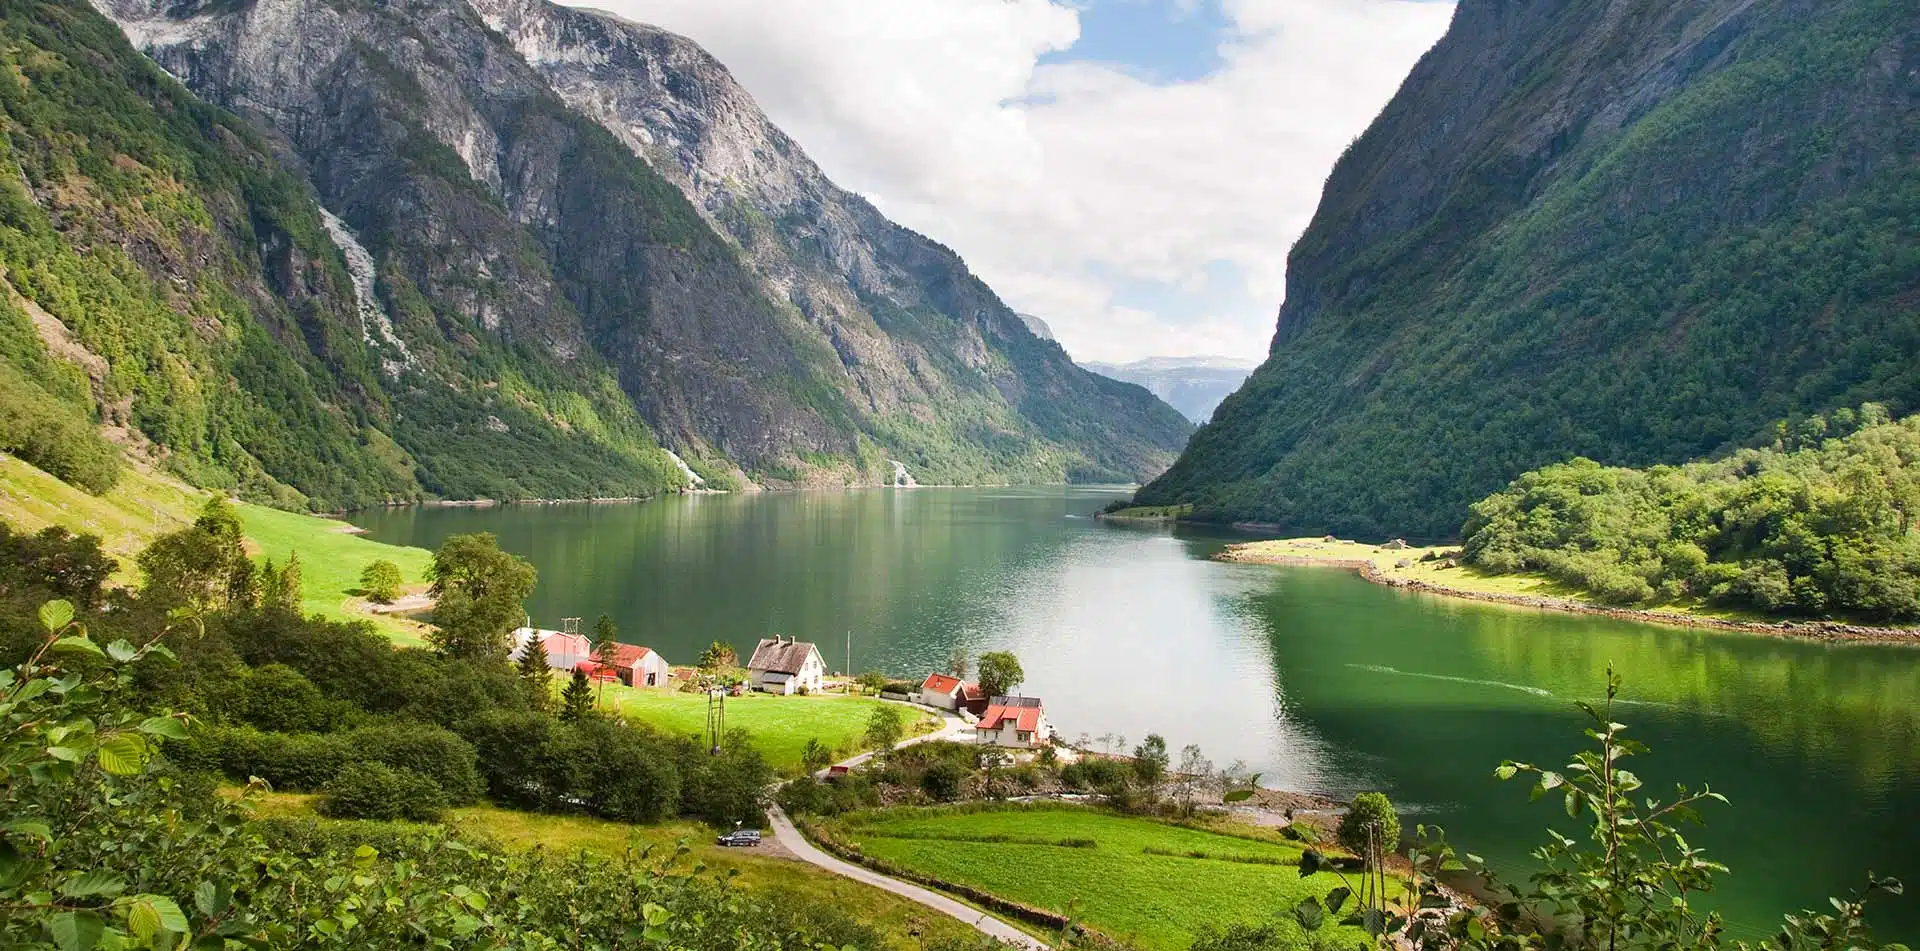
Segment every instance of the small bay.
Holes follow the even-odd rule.
[[[1651,796],[1669,796],[1674,782],[1709,783],[1733,802],[1707,811],[1709,826],[1692,838],[1734,869],[1715,898],[1738,937],[1763,938],[1781,914],[1860,886],[1868,870],[1920,882],[1920,650],[1880,645],[1841,646],[1659,626],[1455,600],[1380,587],[1340,569],[1223,564],[1208,559],[1234,537],[1100,522],[1091,516],[1121,492],[1096,488],[1016,487],[681,496],[648,503],[397,509],[360,512],[352,519],[380,540],[432,548],[450,534],[489,530],[541,572],[529,609],[538,625],[557,628],[562,617],[612,615],[626,639],[686,664],[716,638],[747,652],[759,637],[778,632],[817,642],[834,669],[874,669],[916,678],[958,649],[1015,651],[1028,671],[1023,692],[1039,696],[1066,737],[1162,733],[1174,749],[1196,742],[1217,765],[1243,759],[1268,785],[1347,796],[1361,789],[1385,789],[1414,822],[1441,823],[1458,846],[1518,875],[1548,826],[1579,835],[1552,799],[1529,805],[1524,785],[1494,781],[1491,771],[1505,757],[1558,767],[1583,739],[1575,700],[1599,700],[1610,661],[1627,680],[1615,717],[1654,750],[1638,768]],[[1871,912],[1883,940],[1920,936],[1920,905],[1908,896]]]

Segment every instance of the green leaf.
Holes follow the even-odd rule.
[[[1303,878],[1310,876],[1326,867],[1325,857],[1315,849],[1307,849],[1302,854],[1299,864],[1299,875]]]
[[[109,737],[98,746],[97,755],[101,767],[112,775],[136,775],[144,765],[148,751],[148,745],[144,738],[132,733],[120,733]]]
[[[16,819],[0,822],[0,830],[42,840],[51,840],[51,828],[43,821],[23,819]]]
[[[231,902],[231,887],[225,883],[204,881],[195,889],[195,906],[208,918],[217,918],[227,910]]]
[[[140,894],[129,900],[129,927],[145,938],[150,938],[159,930],[180,934],[188,932],[190,927],[184,913],[173,900],[165,896],[153,894]],[[155,926],[154,930],[142,931],[134,923],[135,914],[142,915],[143,923],[149,920]]]
[[[127,886],[126,882],[109,872],[98,870],[79,873],[66,881],[60,888],[61,894],[73,898],[117,895],[125,890]]]
[[[54,915],[48,922],[48,927],[55,945],[62,951],[88,951],[97,945],[104,930],[104,920],[91,911],[73,911]]]
[[[161,929],[160,913],[152,904],[135,898],[127,906],[127,927],[136,936],[144,942],[150,942]]]
[[[105,656],[101,648],[85,635],[71,635],[57,639],[49,649],[54,652],[64,652],[85,653],[101,657]]]
[[[1518,768],[1514,764],[1508,763],[1498,767],[1495,772],[1495,776],[1501,780],[1508,780],[1513,778],[1518,772]]]
[[[84,751],[78,748],[63,746],[48,747],[46,753],[55,759],[71,763],[78,762],[84,757]]]
[[[1577,789],[1571,789],[1567,794],[1565,801],[1565,809],[1568,816],[1576,818],[1579,814],[1580,808],[1585,798],[1583,793]]]
[[[156,717],[145,720],[138,729],[144,733],[169,739],[184,740],[188,738],[187,730],[180,720],[172,717]]]
[[[1351,890],[1344,886],[1330,890],[1324,899],[1326,908],[1330,913],[1338,914],[1351,894]]]
[[[50,632],[57,632],[71,623],[75,615],[75,609],[68,600],[52,600],[42,604],[38,612],[40,623]]]
[[[117,639],[106,646],[106,654],[113,660],[119,663],[125,663],[133,659],[138,650],[130,643],[123,639]]]
[[[1375,908],[1366,908],[1362,918],[1363,926],[1367,932],[1377,938],[1384,932],[1386,925],[1386,916],[1382,910]]]
[[[1293,909],[1294,917],[1304,929],[1310,932],[1318,930],[1325,923],[1325,909],[1312,896],[1302,899]]]

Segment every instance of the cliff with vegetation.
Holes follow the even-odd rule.
[[[1290,255],[1287,297],[1267,362],[1198,432],[1178,464],[1140,493],[1141,504],[1194,503],[1198,519],[1276,523],[1309,533],[1451,536],[1473,502],[1527,470],[1580,455],[1616,466],[1682,461],[1768,440],[1771,420],[1877,400],[1902,413],[1920,404],[1920,247],[1912,228],[1920,209],[1920,88],[1911,79],[1920,67],[1920,8],[1891,0],[1711,0],[1683,5],[1641,0],[1462,1],[1449,31],[1330,174],[1317,215]]]

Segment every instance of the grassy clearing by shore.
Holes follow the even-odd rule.
[[[1181,504],[1166,506],[1131,506],[1102,514],[1102,518],[1124,521],[1172,521],[1192,513],[1192,504]]]
[[[899,713],[907,737],[937,727],[938,719],[914,709],[869,698],[821,696],[778,696],[751,693],[726,699],[727,729],[747,729],[756,745],[776,769],[786,770],[799,765],[801,752],[809,739],[817,739],[845,756],[858,752],[873,709],[884,706]],[[707,700],[703,694],[682,693],[670,688],[635,688],[609,683],[605,688],[603,707],[672,734],[703,734],[706,728]]]
[[[1431,546],[1390,549],[1377,545],[1344,540],[1328,541],[1322,538],[1294,538],[1250,542],[1232,545],[1219,557],[1234,562],[1278,564],[1319,563],[1344,566],[1367,562],[1383,577],[1418,582],[1468,593],[1512,597],[1548,598],[1603,607],[1585,592],[1544,576],[1528,574],[1498,574],[1458,562],[1449,568],[1445,554],[1459,551],[1457,546]],[[1720,608],[1697,598],[1651,605],[1635,605],[1635,609],[1680,616],[1746,622],[1762,622],[1773,620],[1757,614]]]
[[[348,523],[242,503],[236,506],[246,536],[257,548],[257,555],[283,565],[296,550],[301,560],[304,611],[334,620],[368,620],[398,644],[413,646],[422,643],[426,625],[393,616],[373,615],[357,609],[360,572],[371,562],[384,559],[397,565],[409,590],[423,587],[432,554],[424,549],[391,545],[371,540],[351,532]]]
[[[977,934],[961,922],[875,888],[846,880],[789,857],[769,845],[758,849],[725,849],[714,844],[715,831],[697,822],[677,821],[642,826],[584,817],[550,815],[479,806],[449,811],[445,823],[464,835],[489,840],[507,848],[541,848],[555,854],[572,855],[581,852],[610,857],[651,848],[651,857],[664,857],[684,846],[686,853],[677,865],[684,870],[701,869],[701,874],[737,872],[736,882],[750,889],[772,893],[775,901],[797,901],[835,909],[879,930],[896,949],[920,948],[920,939],[933,940]],[[256,800],[256,817],[315,817],[313,794],[270,793]]]
[[[1297,868],[1302,846],[1276,837],[1259,841],[1077,807],[1052,805],[973,810],[890,810],[855,816],[831,826],[835,833],[867,854],[953,882],[973,886],[1014,901],[1066,914],[1071,903],[1082,921],[1115,937],[1130,938],[1146,949],[1185,949],[1202,926],[1267,921],[1309,895],[1322,895],[1341,884],[1338,876],[1323,872],[1302,880]],[[1336,944],[1357,945],[1364,936],[1355,929]],[[1282,926],[1299,932],[1290,920]]]

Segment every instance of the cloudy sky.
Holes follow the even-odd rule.
[[[952,246],[1014,309],[1042,316],[1077,360],[1127,360],[1154,355],[1263,356],[1284,290],[1285,253],[1311,217],[1326,172],[1447,26],[1453,4],[1434,0],[584,0],[593,6],[689,35],[725,62],[760,104],[841,185],[864,194],[893,219]]]

